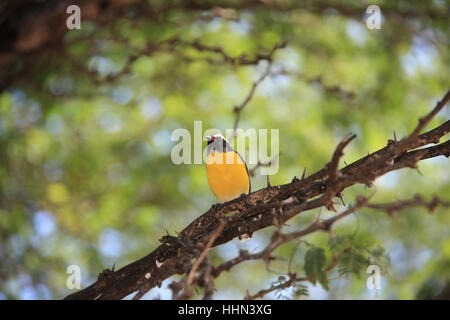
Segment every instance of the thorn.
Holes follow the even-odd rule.
[[[336,212],[336,209],[335,209],[333,201],[329,201],[331,202],[327,204],[326,207],[327,210]]]
[[[434,196],[432,201],[429,206],[430,215],[431,214],[433,214],[438,206],[440,201],[439,197],[435,196]]]
[[[109,269],[104,269],[103,271],[99,273],[98,278],[100,280],[109,279],[107,278],[111,277],[114,271]]]
[[[398,140],[397,139],[395,130],[393,131],[394,137],[394,141],[397,142]]]
[[[272,222],[273,224],[277,229],[278,230],[282,229],[281,228],[281,226],[279,220],[275,217],[274,216]]]
[[[387,213],[389,217],[394,219],[396,216],[396,211],[392,209],[388,209],[387,212]]]
[[[301,181],[302,180],[305,178],[306,172],[306,167],[305,167],[302,173]]]
[[[348,165],[345,160],[343,162],[345,165],[346,167]]]
[[[369,178],[365,178],[367,179],[364,179],[360,182],[363,183],[364,183],[365,187],[371,188],[375,185],[373,185],[373,181]]]
[[[423,175],[419,169],[418,165],[416,168],[415,168],[417,172],[418,172],[420,176],[424,176]]]
[[[270,188],[271,186],[270,180],[270,176],[269,175],[265,176],[267,177],[267,187]]]
[[[343,196],[343,192],[339,192],[338,195],[339,198],[341,199],[343,206],[346,206]]]

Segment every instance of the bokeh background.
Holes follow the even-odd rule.
[[[272,73],[260,85],[241,115],[240,128],[280,129],[279,172],[270,178],[273,185],[288,182],[307,168],[307,174],[320,169],[329,161],[335,146],[348,132],[355,132],[359,136],[347,149],[344,160],[349,163],[386,145],[387,139],[404,137],[415,127],[418,118],[428,112],[450,87],[448,1],[321,1],[314,4],[307,1],[149,1],[135,1],[90,20],[81,18],[81,30],[66,31],[55,46],[15,55],[0,67],[3,84],[0,98],[0,299],[59,299],[72,292],[66,288],[67,266],[77,264],[82,270],[82,288],[92,283],[103,268],[119,268],[145,255],[158,246],[158,239],[167,232],[175,234],[217,202],[208,187],[204,165],[176,165],[171,162],[171,132],[179,127],[192,130],[195,119],[203,122],[203,129],[216,128],[222,131],[234,125],[233,107],[243,101],[255,80],[265,71],[267,61],[246,65],[224,60],[221,53],[201,50],[194,43],[221,48],[230,58],[245,55],[249,59],[270,51],[276,43],[286,42],[286,46],[273,54]],[[296,296],[293,288],[270,294],[266,298],[334,299],[404,299],[450,297],[450,218],[448,210],[440,208],[431,216],[424,208],[402,210],[394,219],[381,212],[365,209],[339,223],[334,232],[338,235],[349,236],[360,246],[383,248],[387,262],[383,268],[382,289],[375,291],[367,290],[365,269],[342,276],[332,273],[328,292],[318,285],[307,284],[308,295]],[[317,233],[297,242],[284,245],[275,253],[284,259],[271,263],[269,271],[261,261],[244,263],[216,280],[216,299],[243,298],[247,289],[252,293],[267,287],[287,273],[290,259],[290,270],[302,274],[305,252],[311,244],[325,249],[329,260],[329,235]],[[447,158],[440,157],[420,162],[418,171],[407,169],[391,173],[377,180],[374,187],[355,186],[344,192],[345,201],[352,202],[357,194],[369,195],[375,190],[374,203],[409,198],[418,192],[429,199],[435,194],[448,201],[450,194],[450,165]],[[234,257],[240,249],[256,250],[264,247],[274,229],[258,231],[245,244],[236,239],[213,250],[210,254],[215,264]],[[306,227],[319,213],[323,218],[333,214],[324,209],[303,213],[289,221],[288,231]],[[371,4],[378,4],[382,14],[381,29],[367,29],[365,9]],[[148,293],[144,298],[170,299],[171,293],[167,286],[173,278]],[[448,106],[429,125],[429,129],[450,119]],[[266,178],[256,174],[252,179],[253,191],[266,186]],[[7,10],[13,1],[6,1],[1,7],[0,24],[8,22]],[[29,1],[30,6],[41,6],[52,1]],[[175,45],[166,39],[180,39]]]

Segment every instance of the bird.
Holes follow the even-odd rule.
[[[248,168],[243,158],[233,148],[225,137],[220,134],[216,134],[205,137],[207,141],[206,168],[208,182],[212,191],[218,200],[222,203],[238,198],[251,192],[251,185]]]

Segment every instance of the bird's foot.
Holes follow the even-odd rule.
[[[215,212],[219,211],[223,206],[223,203],[215,203],[217,204],[213,204],[211,208],[211,210],[213,210]]]
[[[249,194],[243,193],[239,196],[238,200],[239,199],[240,200],[244,200],[245,205],[247,208],[251,206],[251,205],[248,200]]]

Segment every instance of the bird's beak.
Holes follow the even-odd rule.
[[[207,141],[211,141],[212,137],[210,136],[206,136],[203,138]]]

